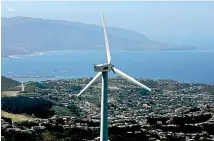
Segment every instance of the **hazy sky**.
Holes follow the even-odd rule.
[[[22,2],[2,2],[2,17],[24,16],[31,17],[35,17],[53,19],[59,19],[63,20],[76,21],[86,23],[101,25],[101,18],[100,13],[102,12],[105,14],[107,26],[114,26],[133,30],[143,34],[147,36],[152,39],[170,43],[181,44],[187,44],[196,46],[205,49],[214,49],[214,2],[142,2],[80,2],[75,2],[69,1],[61,2],[57,1],[37,2],[24,1]]]

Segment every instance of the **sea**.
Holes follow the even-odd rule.
[[[214,84],[214,50],[205,50],[183,51],[137,51],[113,50],[111,53],[112,63],[115,67],[119,69],[129,75],[136,78],[163,79],[178,80],[176,81],[182,82]],[[100,64],[106,62],[106,55],[105,50],[101,51],[81,51],[65,50],[67,51],[44,52],[44,53],[29,55],[18,55],[12,56],[5,58],[1,58],[1,75],[12,78],[21,82],[34,81],[39,81],[61,79],[67,79],[87,77],[92,77],[96,75],[93,68],[93,64]],[[113,77],[117,76],[113,73],[110,73],[109,76]]]

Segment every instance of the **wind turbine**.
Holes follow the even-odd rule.
[[[100,136],[100,141],[107,141],[108,139],[108,72],[112,70],[115,73],[123,78],[124,78],[141,87],[149,91],[151,91],[151,89],[146,86],[142,84],[138,81],[116,68],[111,63],[111,57],[110,52],[108,38],[105,23],[104,15],[102,13],[102,24],[103,26],[105,43],[107,55],[107,63],[102,64],[94,65],[94,71],[99,73],[96,74],[96,75],[77,96],[79,96],[85,91],[97,80],[102,76],[102,84],[101,103],[101,117]]]

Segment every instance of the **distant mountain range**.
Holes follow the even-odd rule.
[[[12,55],[17,54],[28,54],[38,52],[48,51],[67,50],[87,50],[104,49],[104,39],[102,27],[97,25],[78,23],[79,22],[74,22],[58,20],[41,19],[37,18],[21,17],[13,17],[11,18],[2,18],[2,56]],[[196,48],[191,46],[186,45],[184,46],[174,45],[152,40],[147,37],[146,36],[136,32],[115,27],[107,27],[110,45],[112,50],[116,49],[119,50],[191,50]]]

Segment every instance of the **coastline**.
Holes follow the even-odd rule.
[[[112,51],[112,57],[116,58],[113,63],[123,70],[128,70],[130,74],[134,74],[136,77],[141,78],[148,76],[149,78],[156,79],[160,78],[164,79],[166,78],[186,82],[210,83],[214,84],[213,80],[210,76],[212,75],[213,69],[213,56],[214,50],[210,51],[211,50],[183,51],[143,51],[141,52],[133,50],[132,51],[122,50],[118,50],[116,51]],[[94,73],[91,69],[94,62],[99,63],[96,58],[96,55],[100,55],[105,62],[105,50],[101,52],[101,50],[93,50],[88,51],[84,50],[63,50],[61,51],[49,51],[43,52],[43,54],[37,57],[30,57],[32,56],[24,57],[20,57],[20,59],[16,59],[10,58],[2,60],[2,75],[11,77],[16,76],[20,77],[25,76],[56,76],[56,78],[34,78],[34,80],[39,79],[59,79],[70,78],[70,76],[75,76],[75,78],[81,78],[85,76],[89,76],[93,77]],[[133,67],[133,73],[127,67],[127,65]],[[86,70],[90,70],[86,73],[81,72],[78,70]],[[26,80],[31,78],[15,78]],[[86,65],[81,65],[84,61]],[[161,70],[156,73],[156,69]],[[202,74],[198,77],[197,74]],[[119,64],[118,61],[123,62]]]
[[[55,50],[51,51],[46,51],[38,52],[34,52],[27,54],[14,54],[10,55],[2,56],[2,58],[14,58],[15,59],[26,56],[38,56],[51,53],[54,53],[68,51],[83,51],[81,50]]]
[[[33,52],[29,54],[11,54],[13,55],[2,56],[2,58],[8,58],[17,59],[21,57],[28,56],[38,56],[46,54],[54,53],[63,52],[69,51],[70,52],[85,52],[89,51],[90,52],[103,51],[102,49],[90,50],[74,50],[70,49],[72,50],[59,50],[45,51],[37,52]],[[123,51],[121,52],[125,51],[123,52],[130,51],[146,52],[214,52],[214,50],[201,50],[197,49],[191,50],[145,50],[129,49],[113,49],[111,50],[118,51]]]
[[[78,79],[86,79],[93,78],[93,76],[87,76],[89,77],[83,76],[4,76],[20,82],[27,82],[32,81],[36,82],[47,81],[61,80]],[[193,81],[188,81],[176,79],[166,78],[162,78],[158,77],[156,78],[140,77],[135,77],[136,79],[141,80],[145,80],[149,81],[147,80],[156,81],[163,81],[177,83],[195,84],[208,85],[214,85],[214,82],[206,83],[207,82]],[[124,79],[117,76],[109,76],[109,79]]]

